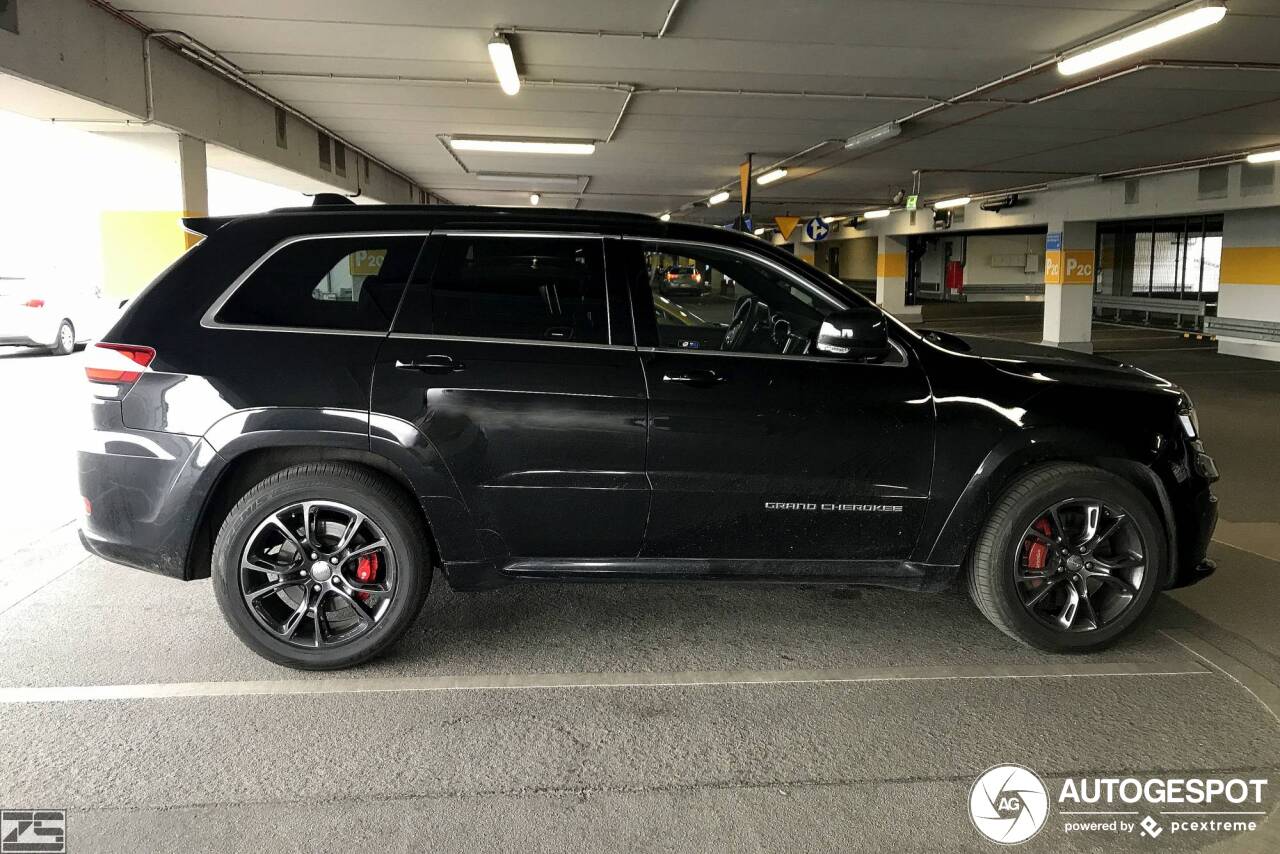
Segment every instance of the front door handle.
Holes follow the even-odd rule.
[[[430,373],[443,373],[454,372],[463,370],[465,366],[448,355],[428,355],[419,360],[405,361],[399,360],[395,361],[395,368],[403,370],[412,370]]]
[[[664,374],[662,381],[680,383],[696,386],[708,386],[727,381],[714,370],[694,370],[687,372]]]

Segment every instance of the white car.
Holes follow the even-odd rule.
[[[64,286],[55,286],[33,279],[0,278],[0,346],[26,346],[46,348],[54,355],[65,355],[73,351],[77,345],[96,339],[108,329],[118,315],[125,301],[103,299],[89,293],[72,291]]]

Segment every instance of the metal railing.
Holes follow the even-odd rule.
[[[1267,342],[1280,342],[1280,322],[1253,320],[1241,318],[1219,317],[1206,317],[1205,322],[1205,332],[1221,337],[1238,338]]]
[[[1164,298],[1140,297],[1127,297],[1095,294],[1093,298],[1093,308],[1096,315],[1106,311],[1114,311],[1114,319],[1119,321],[1123,311],[1130,311],[1144,314],[1144,318],[1148,323],[1152,314],[1176,316],[1176,325],[1183,326],[1183,317],[1194,317],[1195,325],[1198,329],[1206,315],[1206,303],[1201,300],[1187,300]]]

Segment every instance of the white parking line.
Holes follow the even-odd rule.
[[[535,674],[399,677],[380,678],[336,677],[275,680],[32,687],[0,688],[0,705],[115,700],[228,697],[255,695],[291,695],[587,688],[734,686],[962,680],[1034,679],[1079,677],[1200,676],[1214,673],[1192,660],[1181,658],[1171,662],[1113,663],[1070,662],[1059,664],[891,667],[814,670]]]
[[[1181,629],[1168,629],[1160,632],[1215,670],[1220,672],[1242,687],[1267,709],[1276,720],[1280,723],[1280,687],[1270,681],[1264,676],[1189,630]]]

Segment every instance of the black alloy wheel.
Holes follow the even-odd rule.
[[[251,650],[277,663],[303,669],[336,669],[364,662],[389,648],[413,624],[428,592],[432,569],[429,541],[421,509],[406,490],[374,470],[344,461],[296,465],[271,475],[246,492],[223,520],[215,541],[211,568],[217,601],[232,630]]]
[[[268,514],[259,524],[244,547],[240,564],[241,593],[259,624],[288,644],[317,648],[345,644],[374,628],[387,612],[396,593],[396,559],[381,529],[361,511],[340,502],[318,500],[293,503]]]
[[[1006,634],[1027,645],[1052,652],[1087,652],[1103,649],[1134,628],[1155,603],[1157,592],[1166,585],[1168,544],[1165,526],[1149,498],[1132,482],[1102,469],[1078,463],[1053,463],[1034,468],[1016,477],[997,499],[971,549],[967,574],[970,596],[984,616]]]
[[[1122,616],[1136,601],[1146,570],[1146,548],[1141,532],[1122,508],[1092,498],[1062,500],[1051,506],[1024,531],[1021,547],[1014,559],[1013,572],[1025,609],[1046,626],[1063,631],[1082,632],[1097,631]]]

